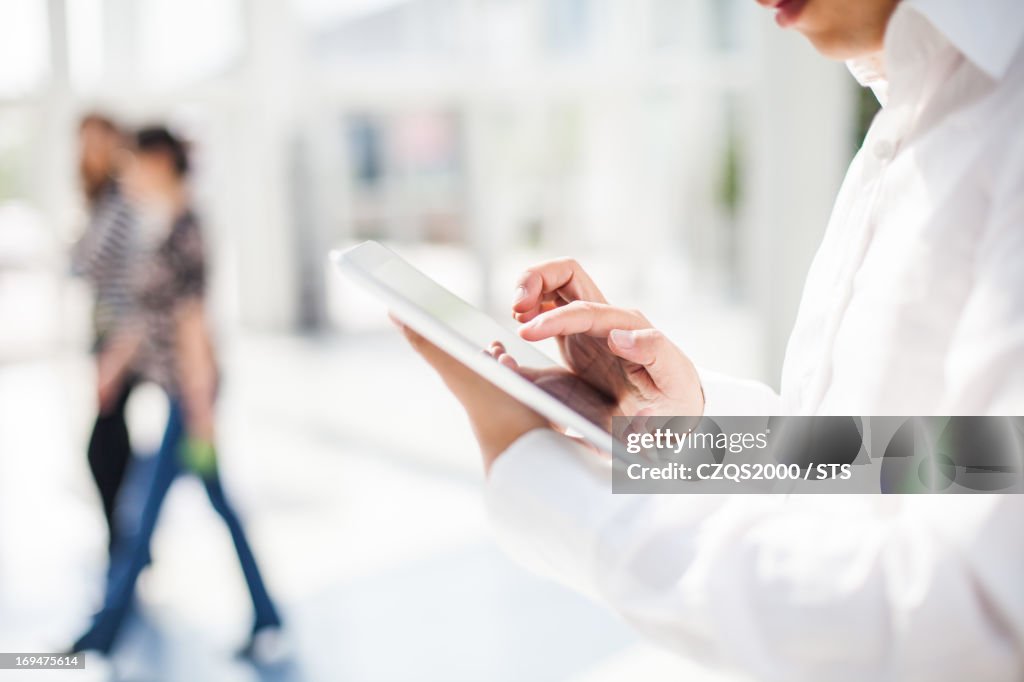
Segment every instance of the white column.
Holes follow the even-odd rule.
[[[823,234],[837,190],[853,153],[852,134],[855,88],[844,65],[820,57],[800,35],[781,31],[771,22],[763,22],[763,42],[753,94],[746,114],[750,130],[744,220],[745,232],[740,238],[747,290],[755,303],[766,345],[763,378],[777,387],[784,352],[809,264]]]
[[[40,210],[52,240],[58,247],[52,254],[57,292],[56,306],[44,312],[47,327],[57,330],[57,344],[78,349],[80,340],[77,332],[82,328],[68,323],[76,309],[68,305],[67,288],[61,285],[63,275],[66,271],[60,246],[75,233],[75,214],[77,187],[75,113],[70,81],[67,32],[66,0],[47,0],[50,76],[36,106],[39,123],[34,146],[32,196],[33,201]]]
[[[492,76],[493,64],[479,62],[464,71],[465,77],[459,99],[462,118],[461,141],[465,182],[465,216],[467,227],[466,239],[479,271],[480,298],[476,303],[485,310],[496,312],[497,301],[491,275],[498,257],[497,242],[502,237],[500,218],[496,209],[493,186],[494,161],[490,120],[492,102],[480,93],[486,79]],[[461,48],[465,55],[478,55],[482,53],[486,36],[480,34],[484,26],[483,6],[480,0],[462,0],[459,7],[462,43]]]
[[[68,234],[75,204],[76,181],[75,170],[75,122],[69,72],[67,32],[66,0],[48,0],[50,78],[40,102],[39,112],[41,120],[35,180],[33,193],[51,229],[58,234]]]
[[[298,276],[291,187],[290,159],[294,148],[295,99],[302,93],[304,75],[297,70],[298,27],[292,12],[292,3],[275,0],[247,0],[244,7],[247,34],[245,63],[241,71],[232,142],[235,174],[227,190],[231,193],[231,231],[238,276],[238,307],[242,323],[251,328],[283,332],[294,327],[298,309]]]

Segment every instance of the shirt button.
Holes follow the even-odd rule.
[[[891,142],[887,140],[878,140],[873,147],[873,152],[876,158],[881,161],[889,161],[894,157],[895,151],[895,145]]]

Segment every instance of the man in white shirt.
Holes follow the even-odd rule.
[[[571,259],[545,263],[527,271],[517,285],[513,309],[525,340],[556,338],[571,369],[615,399],[618,414],[694,415],[793,414],[907,415],[1024,414],[1024,4],[1017,0],[756,0],[775,10],[778,24],[801,31],[828,57],[847,60],[857,79],[872,87],[884,105],[849,171],[811,269],[787,352],[780,395],[761,384],[701,371],[638,312],[610,305],[580,266]],[[489,476],[487,495],[495,526],[509,549],[531,567],[609,604],[652,638],[682,653],[740,667],[763,679],[1024,680],[1024,497],[1009,495],[884,497],[611,495],[609,463],[550,428],[547,422],[408,330],[407,335],[464,405],[477,436]]]

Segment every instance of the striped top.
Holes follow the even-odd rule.
[[[136,216],[117,182],[111,179],[93,204],[86,231],[74,248],[72,255],[73,272],[88,279],[94,294],[94,304],[92,318],[94,337],[94,350],[100,350],[132,313],[135,298],[132,283],[132,262],[137,246]]]

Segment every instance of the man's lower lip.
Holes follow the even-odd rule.
[[[785,28],[795,23],[804,8],[806,4],[807,0],[784,0],[776,6],[776,20],[779,26]]]

